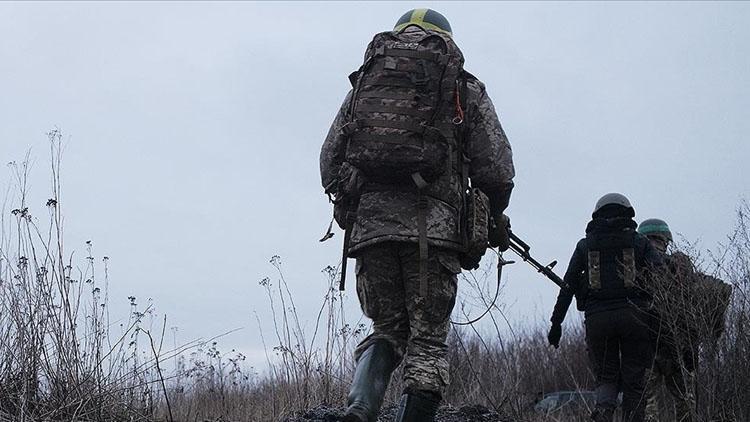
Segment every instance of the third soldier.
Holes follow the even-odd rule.
[[[664,220],[653,218],[642,221],[637,231],[648,238],[653,246],[664,256],[667,272],[656,281],[654,289],[654,309],[657,319],[652,333],[655,346],[655,359],[647,387],[646,419],[651,422],[662,420],[660,412],[666,412],[666,406],[660,401],[659,388],[663,382],[674,401],[676,422],[692,422],[695,411],[695,400],[692,391],[692,378],[698,363],[698,347],[702,340],[719,338],[724,328],[724,315],[731,293],[731,286],[715,278],[699,272],[689,256],[679,251],[667,252],[673,238],[670,228]]]

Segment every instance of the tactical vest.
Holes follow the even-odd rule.
[[[587,233],[588,289],[587,296],[599,299],[614,299],[638,296],[640,292],[637,283],[636,248],[636,232],[632,230],[625,230],[616,232],[602,233]]]
[[[350,76],[353,88],[349,121],[342,129],[348,139],[345,160],[362,172],[368,182],[397,184],[401,182],[421,184],[419,179],[413,180],[416,175],[428,184],[452,167],[451,159],[457,147],[454,135],[454,120],[464,118],[460,106],[458,83],[464,61],[463,56],[451,37],[441,33],[428,31],[402,31],[376,34],[366,51],[364,64]]]

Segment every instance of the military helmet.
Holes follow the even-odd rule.
[[[627,197],[619,193],[608,193],[603,196],[598,200],[592,213],[592,217],[595,217],[601,211],[606,207],[608,208],[612,208],[612,206],[619,206],[624,208],[627,210],[627,214],[631,217],[635,216],[635,211]]]
[[[641,234],[647,236],[653,236],[655,235],[663,237],[670,241],[674,240],[670,229],[667,223],[663,220],[655,218],[652,218],[642,221],[638,227],[637,231]]]
[[[399,31],[409,26],[414,25],[418,26],[426,30],[432,30],[442,32],[452,36],[452,32],[451,27],[447,19],[441,14],[434,10],[423,8],[421,9],[414,9],[407,12],[398,20],[394,27],[394,31]]]

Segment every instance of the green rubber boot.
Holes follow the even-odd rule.
[[[391,346],[386,340],[377,340],[361,354],[357,363],[353,380],[348,397],[348,407],[343,422],[372,422],[376,421],[392,372],[398,365]]]
[[[435,393],[426,391],[415,391],[413,392],[408,392],[402,395],[395,420],[397,422],[430,422],[434,421],[441,399],[439,395]]]

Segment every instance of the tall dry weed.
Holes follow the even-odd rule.
[[[58,129],[49,132],[51,186],[48,199],[43,207],[29,202],[30,153],[23,161],[9,163],[13,180],[0,219],[0,419],[17,421],[56,420],[100,421],[105,420],[150,420],[159,394],[152,383],[160,378],[154,371],[158,357],[141,354],[138,344],[146,333],[151,339],[150,328],[143,320],[152,313],[150,307],[139,308],[133,296],[130,301],[131,311],[127,321],[112,321],[110,317],[108,257],[95,257],[92,241],[86,242],[84,258],[78,259],[66,247],[63,227],[61,170],[62,156],[62,134]]]

